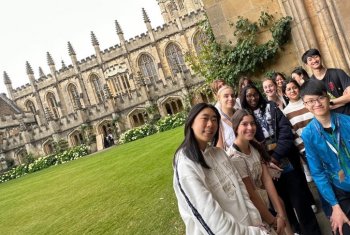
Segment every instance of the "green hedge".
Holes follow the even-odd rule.
[[[61,153],[38,158],[33,163],[20,165],[6,172],[0,176],[0,183],[8,181],[12,179],[15,179],[27,174],[35,172],[49,167],[53,165],[63,164],[63,163],[80,158],[88,154],[88,147],[85,145],[81,145],[72,148]]]
[[[147,136],[154,134],[158,132],[162,132],[175,128],[184,124],[186,119],[187,113],[185,112],[181,112],[176,114],[167,116],[157,121],[157,123],[153,125],[149,124],[145,124],[139,127],[134,128],[127,131],[122,134],[121,135],[118,141],[119,144],[121,144],[129,142],[146,137]]]

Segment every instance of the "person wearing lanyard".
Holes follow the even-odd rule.
[[[333,232],[337,234],[350,234],[350,224],[349,220],[350,214],[350,128],[350,118],[348,115],[340,114],[330,110],[330,98],[327,94],[327,90],[322,81],[314,80],[309,80],[302,85],[300,93],[305,106],[315,116],[312,120],[304,129],[301,136],[304,142],[307,159],[310,169],[311,174],[319,191],[325,199],[332,207],[331,224]]]

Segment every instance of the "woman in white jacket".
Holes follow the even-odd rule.
[[[215,147],[218,137],[218,128],[220,121],[220,115],[214,106],[206,103],[201,103],[194,106],[190,112],[186,121],[185,128],[185,139],[176,151],[173,164],[174,168],[174,177],[173,184],[178,203],[180,213],[186,227],[186,234],[190,235],[205,234],[217,234],[258,235],[269,234],[262,223],[259,213],[249,198],[247,191],[236,169],[230,163],[227,156],[223,150]]]

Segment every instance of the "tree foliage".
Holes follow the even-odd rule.
[[[233,33],[236,39],[236,44],[231,43],[224,45],[216,42],[212,29],[208,21],[204,21],[200,27],[205,36],[202,42],[200,51],[196,55],[192,53],[187,53],[186,60],[190,63],[193,70],[205,78],[208,83],[216,79],[221,78],[232,84],[236,84],[240,76],[245,75],[249,75],[263,72],[264,68],[267,63],[272,63],[277,54],[290,39],[291,31],[291,22],[292,18],[288,16],[275,20],[273,16],[265,12],[261,12],[260,19],[256,22],[250,22],[247,18],[239,17],[236,23],[231,25],[236,28]],[[263,41],[261,32],[269,30],[271,32],[271,36],[269,40]]]

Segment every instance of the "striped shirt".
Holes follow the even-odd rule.
[[[283,111],[284,115],[288,118],[292,125],[293,129],[295,133],[295,139],[294,141],[300,152],[302,154],[305,150],[304,144],[302,139],[301,138],[301,134],[304,127],[310,122],[313,117],[313,114],[307,110],[304,106],[302,99],[300,99],[296,102],[291,102],[287,105]]]

